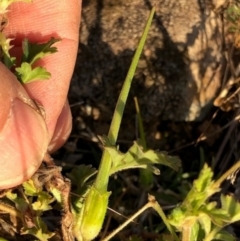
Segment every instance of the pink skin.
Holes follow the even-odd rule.
[[[51,0],[35,0],[31,3],[20,2],[11,4],[8,15],[9,23],[4,32],[7,37],[16,38],[12,43],[15,47],[11,51],[19,56],[22,38],[26,37],[33,42],[44,42],[50,39],[51,36],[62,40],[54,45],[59,49],[57,53],[47,56],[43,60],[38,62],[38,65],[44,66],[51,74],[50,80],[32,82],[23,87],[19,84],[14,76],[4,65],[0,63],[0,131],[0,189],[8,188],[16,186],[31,177],[38,168],[42,161],[44,155],[48,150],[51,152],[59,148],[66,140],[71,130],[71,115],[67,100],[67,93],[76,58],[79,36],[78,36],[80,20],[81,0],[69,0],[65,1]],[[37,111],[31,99],[35,100],[43,106],[45,110],[46,118],[45,120]]]

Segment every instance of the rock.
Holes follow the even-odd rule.
[[[134,115],[135,111],[133,100],[133,96],[137,96],[139,101],[143,118],[148,121],[155,119],[181,121],[195,121],[202,120],[206,115],[213,102],[220,88],[222,71],[224,60],[222,49],[222,21],[219,13],[215,12],[209,1],[199,0],[100,0],[83,0],[82,19],[81,23],[79,52],[71,90],[78,100],[82,100],[99,110],[99,120],[110,121],[118,95],[127,72],[133,55],[151,9],[155,4],[156,12],[147,41],[133,83],[126,110],[126,116]]]

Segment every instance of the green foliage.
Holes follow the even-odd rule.
[[[21,194],[10,191],[7,192],[6,197],[11,203],[13,203],[18,213],[18,216],[21,220],[23,226],[20,231],[22,235],[26,234],[30,234],[34,236],[40,240],[43,241],[47,240],[54,236],[54,233],[49,231],[46,225],[43,221],[41,217],[45,211],[52,209],[51,204],[56,200],[47,192],[42,190],[42,188],[37,188],[34,184],[32,180],[23,183],[24,192]]]
[[[19,80],[24,84],[32,82],[32,81],[48,79],[51,75],[45,68],[41,67],[34,67],[34,64],[40,59],[48,55],[56,52],[57,51],[56,47],[52,47],[52,45],[58,41],[60,41],[56,39],[52,38],[49,41],[43,44],[33,43],[29,43],[28,39],[24,39],[22,45],[23,54],[21,64],[21,66],[16,68],[16,74]]]
[[[160,164],[168,166],[172,168],[176,171],[178,171],[181,165],[180,159],[176,157],[172,157],[168,155],[164,152],[160,152],[152,150],[144,150],[142,146],[139,141],[138,142],[134,142],[134,143],[126,153],[121,153],[116,147],[112,147],[104,146],[105,150],[109,153],[112,159],[112,166],[110,171],[110,175],[112,175],[117,172],[129,169],[136,168],[142,168],[150,170],[156,175],[159,175],[160,173],[159,169],[154,166],[154,164]]]
[[[116,144],[121,121],[134,74],[153,18],[154,10],[152,10],[132,62],[118,100],[108,135],[102,138],[103,146],[103,153],[99,171],[89,166],[80,165],[66,175],[72,180],[72,191],[76,194],[65,207],[63,217],[71,209],[69,231],[80,241],[89,241],[94,239],[100,232],[106,214],[110,193],[108,186],[109,177],[118,172],[134,168],[146,169],[151,174],[151,178],[146,183],[152,182],[152,174],[160,175],[160,171],[155,165],[164,165],[178,172],[182,162],[176,157],[169,156],[166,152],[155,151],[147,148],[144,136],[143,128],[141,125],[141,141],[135,141],[126,153],[120,152]],[[161,217],[169,232],[161,234],[157,240],[172,241],[192,241],[201,240],[205,241],[216,240],[236,240],[233,236],[224,229],[227,225],[240,220],[240,205],[233,197],[221,195],[221,208],[216,202],[211,200],[211,197],[220,191],[220,184],[226,175],[221,176],[220,180],[214,181],[212,170],[205,164],[202,171],[183,201],[175,208],[167,218],[161,207],[153,196],[149,195],[149,202],[121,226],[123,228],[148,208],[153,208]],[[42,241],[50,240],[56,233],[50,232],[42,217],[45,212],[53,209],[54,202],[64,203],[64,196],[60,189],[54,185],[39,187],[33,179],[27,181],[16,191],[8,191],[0,204],[0,210],[9,212],[13,221],[13,216],[21,220],[22,227],[20,231],[20,235],[29,234]],[[10,50],[13,46],[9,45],[12,39],[6,38],[4,34],[0,31],[0,44],[2,61],[10,70],[14,71],[19,80],[24,84],[37,80],[48,79],[51,75],[44,67],[36,66],[37,61],[57,51],[53,45],[60,40],[52,38],[45,43],[31,43],[25,38],[22,43],[22,57],[20,66],[16,66],[16,58],[10,55]],[[229,20],[233,25],[234,32],[240,27],[236,23],[240,18],[240,9],[233,6],[228,11]],[[15,0],[0,0],[0,14],[5,14],[7,7]],[[135,235],[128,240],[137,241],[143,240]],[[175,233],[174,229],[178,231],[179,237]],[[97,174],[96,180],[92,179]],[[64,183],[64,179],[60,180]]]
[[[75,168],[69,173],[66,174],[66,175],[71,181],[71,182],[76,188],[73,189],[74,193],[78,194],[79,196],[83,196],[86,192],[89,186],[93,184],[93,180],[92,178],[97,172],[97,170],[91,166],[89,165],[80,165]]]
[[[35,67],[33,70],[32,67],[29,63],[23,62],[20,67],[16,68],[16,70],[18,78],[19,79],[25,84],[29,83],[36,80],[42,80],[50,78],[51,74],[48,72],[47,72],[45,68],[41,67]]]
[[[40,240],[40,241],[44,241],[48,240],[55,235],[54,234],[54,233],[49,232],[46,225],[39,216],[37,216],[33,219],[34,223],[34,227],[30,228],[24,227],[21,229],[21,233],[24,234],[29,234],[34,236]]]
[[[3,54],[2,52],[3,61],[4,65],[10,69],[13,65],[14,67],[16,63],[16,59],[15,57],[11,57],[9,53],[9,51],[12,47],[12,45],[10,45],[11,40],[14,40],[9,38],[7,39],[4,34],[0,32],[0,49],[1,47]]]
[[[193,186],[183,202],[179,206],[175,208],[169,216],[168,220],[172,226],[173,226],[180,232],[182,236],[182,240],[192,241],[197,240],[203,240],[205,241],[217,239],[218,240],[235,240],[231,234],[222,229],[228,225],[232,223],[240,220],[240,216],[239,214],[240,208],[240,204],[234,200],[234,198],[230,196],[225,196],[221,195],[221,208],[217,207],[217,202],[211,201],[210,197],[220,191],[220,189],[212,179],[213,173],[209,167],[205,164],[200,174],[198,179],[194,181]]]
[[[126,78],[119,96],[113,116],[112,122],[109,130],[108,137],[104,139],[104,150],[101,161],[100,167],[93,185],[88,189],[86,197],[82,205],[81,211],[80,213],[76,212],[75,218],[76,222],[74,229],[75,236],[79,240],[91,240],[97,236],[103,224],[107,209],[108,201],[110,194],[107,190],[107,188],[112,166],[116,163],[118,167],[120,167],[121,161],[118,157],[122,158],[121,157],[121,153],[116,152],[116,147],[115,147],[118,134],[123,114],[130,88],[134,73],[147,36],[154,13],[154,8],[151,12],[142,36],[133,59]],[[134,164],[133,158],[128,159],[131,163],[131,164],[136,166],[136,161]],[[115,171],[119,171],[127,168],[131,168],[131,165],[124,168],[119,168]],[[115,153],[112,157],[112,153],[115,149]],[[113,148],[109,151],[108,147]],[[145,169],[149,166],[145,165]],[[78,200],[81,202],[81,199]],[[75,206],[79,206],[78,204]]]
[[[93,182],[94,181],[92,177],[97,173],[96,169],[91,167],[90,165],[81,165],[76,168],[75,168],[69,173],[67,173],[67,177],[71,180],[72,185],[72,191],[77,195],[72,197],[72,210],[73,214],[76,218],[74,219],[79,219],[81,215],[79,215],[82,209],[84,200],[85,200],[87,194],[90,186],[92,186]]]
[[[0,49],[2,52],[2,56],[0,56],[4,65],[10,69],[15,68],[15,74],[20,82],[24,84],[30,83],[32,81],[49,79],[51,75],[46,69],[40,66],[35,66],[36,62],[46,56],[57,52],[57,48],[52,46],[52,45],[61,40],[52,38],[45,43],[30,43],[26,37],[22,43],[22,58],[20,62],[20,67],[16,66],[16,56],[11,56],[9,51],[13,46],[9,43],[14,39],[8,38],[0,31]],[[14,1],[6,1],[0,0],[0,9],[6,5],[7,5]]]
[[[23,54],[21,62],[23,63],[26,62],[32,65],[37,61],[40,59],[41,59],[50,54],[57,52],[57,48],[52,46],[55,43],[61,40],[53,38],[52,38],[47,42],[42,44],[36,43],[30,43],[26,37],[23,41],[22,46]]]
[[[162,152],[158,152],[144,148],[136,141],[126,154],[121,153],[115,146],[126,102],[135,70],[145,43],[153,16],[155,10],[152,10],[135,54],[118,100],[109,132],[108,136],[105,140],[104,150],[99,171],[96,179],[93,184],[91,177],[97,172],[89,166],[84,167],[82,166],[72,171],[68,175],[76,186],[76,193],[81,196],[72,200],[72,213],[74,220],[72,232],[78,240],[93,240],[101,230],[106,213],[108,204],[108,200],[111,193],[107,191],[109,176],[114,173],[131,168],[144,168],[149,170],[158,175],[160,172],[153,164],[163,164],[169,166],[177,171],[181,163],[177,158],[173,158]],[[23,184],[23,191],[20,193],[7,192],[6,198],[14,204],[17,214],[23,224],[20,234],[29,234],[34,236],[40,240],[48,240],[55,234],[48,231],[47,227],[41,217],[44,212],[52,209],[52,203],[56,200],[61,203],[65,200],[60,190],[52,185],[48,186],[48,192],[37,186],[32,179]],[[12,47],[10,43],[12,39],[7,39],[2,32],[0,38],[0,45],[3,53],[1,57],[5,65],[11,70],[15,68],[15,73],[20,82],[26,84],[36,80],[46,79],[50,77],[50,73],[44,68],[36,65],[37,61],[48,55],[56,52],[58,50],[53,46],[58,40],[53,38],[45,43],[31,43],[25,38],[22,43],[22,56],[20,66],[16,66],[16,58],[11,56],[9,51]],[[160,209],[160,215],[167,219]],[[0,1],[2,8],[5,1]],[[70,208],[64,208],[65,212]]]

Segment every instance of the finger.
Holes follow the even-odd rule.
[[[79,35],[78,37],[80,16],[80,0],[58,1],[50,1],[36,0],[28,4],[20,2],[21,3],[12,4],[12,8],[9,14],[9,24],[6,30],[6,34],[10,37],[16,36],[15,43],[19,45],[23,38],[26,37],[31,41],[40,42],[48,40],[52,36],[63,39],[55,45],[58,49],[58,52],[45,58],[40,62],[38,64],[46,68],[51,74],[50,80],[38,81],[26,85],[26,89],[29,95],[44,106],[46,113],[46,121],[50,136],[53,135],[58,118],[66,101],[67,93],[76,58]]]
[[[58,119],[53,136],[53,137],[48,148],[49,152],[53,152],[60,148],[66,141],[69,136],[70,133],[72,128],[72,116],[68,102],[67,100]]]
[[[0,189],[9,188],[20,184],[24,181],[31,177],[38,168],[46,152],[49,141],[48,130],[47,132],[46,124],[43,118],[37,111],[36,107],[29,97],[26,92],[16,79],[15,76],[0,63],[0,71],[1,75],[0,82],[1,87],[0,102],[2,105],[0,111],[0,151],[1,155],[0,162]]]

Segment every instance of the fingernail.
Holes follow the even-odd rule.
[[[5,125],[0,134],[0,189],[8,188],[16,186],[20,184],[31,177],[41,164],[43,157],[46,152],[48,146],[49,140],[47,128],[43,117],[32,107],[21,100],[17,98],[12,101],[12,107]]]

